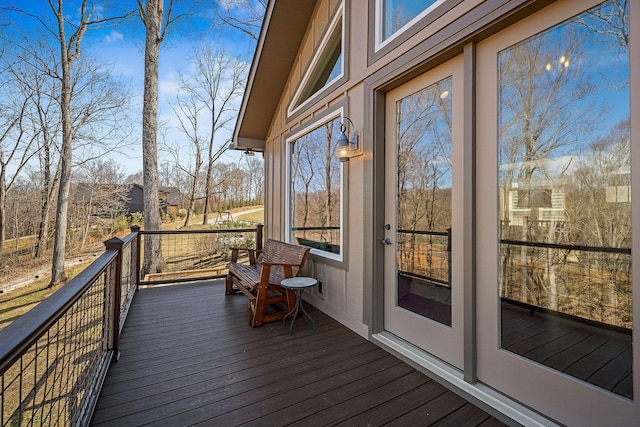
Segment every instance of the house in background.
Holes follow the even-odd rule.
[[[180,192],[178,188],[174,187],[159,187],[158,194],[161,211],[165,214],[177,214],[180,208]],[[128,204],[127,202],[128,213],[140,212],[144,212],[144,189],[142,185],[138,184],[133,184],[131,187],[127,196]]]
[[[640,207],[626,203],[606,203],[611,174],[621,170],[640,170],[640,155],[629,148],[640,133],[640,98],[629,94],[640,85],[640,3],[620,0],[430,0],[270,0],[234,135],[235,148],[264,152],[266,178],[265,231],[268,237],[312,246],[306,273],[321,282],[304,298],[351,329],[412,364],[504,420],[525,425],[631,426],[640,423],[640,343],[634,331],[638,325],[640,261]],[[512,221],[510,208],[553,212],[553,221]],[[568,169],[553,167],[561,158],[577,153],[586,162]],[[640,200],[640,187],[632,179],[626,199]]]

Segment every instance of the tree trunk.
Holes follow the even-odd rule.
[[[60,182],[58,194],[54,239],[54,244],[50,286],[63,282],[67,277],[64,269],[67,231],[67,222],[71,176],[72,148],[71,115],[71,63],[73,59],[68,54],[65,37],[64,24],[64,18],[61,5],[57,15],[60,41],[62,74],[61,91],[62,144],[60,158]]]
[[[205,191],[204,214],[203,221],[203,225],[207,225],[209,220],[209,212],[211,209],[211,200],[213,189],[213,181],[212,177],[213,171],[213,163],[211,155],[212,150],[212,146],[210,144],[209,151],[209,160],[206,174]]]
[[[50,181],[50,172],[48,172],[50,167],[50,162],[47,161],[45,168],[45,180],[44,187],[42,190],[42,200],[39,225],[35,251],[36,258],[42,257],[47,249],[48,245],[49,229],[51,206],[51,202],[53,199],[53,195],[58,192],[59,178],[59,173],[60,169],[57,171],[53,181]]]
[[[185,218],[184,227],[186,227],[189,225],[193,212],[195,208],[195,195],[197,187],[197,173],[198,169],[196,169],[196,173],[193,178],[191,192],[189,200],[189,203],[186,216]]]
[[[0,260],[2,257],[2,253],[6,235],[6,174],[6,167],[3,162],[0,166]]]
[[[160,209],[158,195],[157,127],[158,79],[158,71],[159,49],[161,41],[161,25],[164,13],[162,0],[148,0],[146,7],[144,22],[146,29],[144,65],[144,85],[142,125],[143,175],[144,191],[143,195],[144,211],[144,230],[160,230]],[[160,271],[162,260],[159,237],[147,235],[145,239],[143,273],[148,274]]]

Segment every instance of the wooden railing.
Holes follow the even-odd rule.
[[[225,277],[227,273],[226,267],[230,253],[230,248],[240,246],[255,249],[262,249],[263,234],[263,224],[256,224],[255,228],[214,229],[198,230],[169,230],[151,231],[141,230],[138,235],[139,247],[137,270],[139,274],[138,281],[139,285],[149,285],[184,282],[198,280],[206,280]],[[144,254],[145,242],[152,238],[160,239],[160,250],[161,254],[160,273],[147,274],[141,267]]]
[[[134,288],[130,276],[122,277],[125,273],[131,271],[132,254],[135,250],[135,232],[122,239],[113,238],[105,242],[106,251],[87,268],[49,297],[0,332],[0,389],[1,426],[40,425],[85,425],[89,423],[109,363],[118,356],[118,338],[122,316],[126,313]],[[127,266],[123,265],[125,260],[129,260]]]
[[[115,238],[105,241],[105,252],[88,267],[53,294],[0,332],[0,427],[17,426],[89,425],[110,362],[119,360],[118,339],[139,284],[165,283],[163,279],[141,281],[140,264],[145,238],[152,236],[172,236],[162,246],[166,266],[186,266],[175,258],[193,258],[186,248],[216,236],[214,244],[208,246],[210,250],[220,250],[225,244],[238,243],[249,236],[256,248],[262,248],[262,224],[255,228],[226,230],[150,232],[135,228],[123,239]],[[169,280],[175,282],[225,276],[207,269],[201,274],[193,274],[188,278]],[[183,246],[174,246],[182,249],[172,252],[170,242],[181,240]],[[200,255],[205,259],[215,257],[201,248]],[[198,266],[196,262],[191,264],[191,270]]]

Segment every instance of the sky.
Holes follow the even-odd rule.
[[[141,139],[140,119],[142,110],[142,94],[144,74],[144,34],[140,19],[136,17],[126,25],[98,29],[87,31],[82,42],[83,52],[104,63],[114,79],[132,91],[132,114],[137,123],[132,135],[133,144],[121,153],[113,153],[108,155],[124,167],[128,175],[142,170]],[[184,139],[177,128],[178,121],[169,103],[175,103],[179,73],[187,74],[194,73],[188,59],[194,45],[201,39],[224,48],[231,54],[250,63],[255,45],[250,38],[238,31],[211,29],[212,18],[203,18],[192,21],[168,35],[161,45],[159,65],[159,122],[164,122],[168,141]],[[12,32],[27,34],[41,34],[42,26],[32,17],[16,12],[0,13],[0,24],[8,22]],[[48,22],[52,22],[53,15],[46,0],[0,0],[0,7],[17,7]],[[94,1],[97,11],[107,13],[108,3],[122,7],[135,7],[135,0],[113,1]],[[80,0],[65,0],[65,13],[71,22],[77,22]],[[241,152],[229,151],[219,160],[224,163],[235,163],[241,160]],[[173,160],[168,154],[161,151],[159,155],[159,163]],[[216,134],[216,139],[222,141],[230,138],[231,132]],[[210,1],[204,4],[210,9],[214,2]],[[0,31],[5,31],[5,27],[0,27]]]

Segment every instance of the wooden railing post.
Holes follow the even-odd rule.
[[[120,319],[121,301],[122,273],[122,250],[124,242],[116,236],[104,242],[106,250],[116,250],[117,254],[115,261],[115,271],[114,275],[107,286],[112,285],[111,313],[105,313],[107,320],[110,315],[111,342],[113,353],[112,362],[117,362],[119,358],[119,351],[118,347],[119,343]]]
[[[264,225],[260,223],[256,223],[256,250],[262,250],[263,244],[263,231]]]
[[[135,261],[133,256],[131,260],[132,266],[132,277],[135,281],[134,282],[137,290],[140,279],[141,252],[141,232],[140,234],[141,227],[138,225],[132,225],[130,228],[131,232],[136,233],[135,246]],[[135,269],[135,274],[133,271]]]

